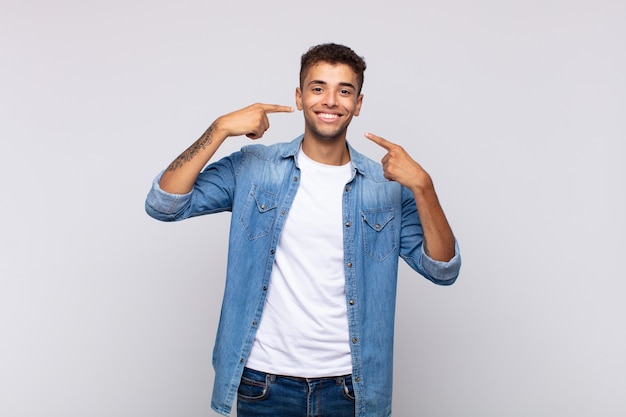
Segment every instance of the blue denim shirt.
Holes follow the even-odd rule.
[[[229,415],[263,310],[276,249],[282,229],[298,188],[300,176],[297,161],[297,154],[302,140],[301,136],[291,142],[267,146],[254,144],[207,166],[199,176],[192,191],[183,195],[168,194],[159,188],[160,174],[155,180],[146,200],[146,212],[154,218],[165,221],[174,221],[200,215],[225,211],[232,211],[225,291],[213,356],[215,378],[212,406],[220,414]],[[403,258],[413,269],[436,284],[450,285],[457,279],[461,263],[457,244],[455,257],[448,262],[439,262],[428,257],[423,250],[423,232],[412,193],[405,187],[384,178],[381,166],[349,147],[354,174],[343,191],[343,220],[345,286],[357,417],[388,417],[391,412],[394,323],[398,267],[398,258]]]

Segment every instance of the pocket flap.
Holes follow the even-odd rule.
[[[268,192],[256,186],[251,192],[254,197],[255,201],[258,211],[262,213],[276,208],[278,203],[278,196],[274,194]]]
[[[362,210],[362,216],[365,223],[369,225],[372,229],[376,231],[380,231],[384,229],[387,224],[394,218],[394,211],[392,207],[388,209],[366,210]]]

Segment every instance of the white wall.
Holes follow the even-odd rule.
[[[293,104],[300,56],[312,44],[331,41],[348,44],[367,59],[363,111],[350,128],[351,143],[377,160],[383,153],[361,136],[368,130],[401,144],[433,175],[442,202],[461,244],[464,264],[460,280],[450,288],[437,287],[402,268],[398,304],[394,415],[435,417],[626,416],[626,312],[623,261],[625,225],[626,3],[617,0],[475,1],[302,2],[288,1],[169,1],[112,0],[107,2],[4,0],[0,6],[0,185],[0,415],[8,417],[210,416],[209,405],[213,374],[210,361],[223,286],[228,214],[208,216],[174,224],[157,223],[143,212],[144,198],[153,177],[202,133],[215,117],[257,101]],[[272,115],[266,142],[291,139],[302,131],[302,115]],[[247,142],[235,137],[220,152],[226,154]]]

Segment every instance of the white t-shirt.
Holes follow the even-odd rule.
[[[352,372],[345,291],[342,207],[342,201],[345,184],[351,179],[352,163],[341,166],[326,165],[310,160],[301,149],[298,156],[301,178],[298,190],[284,226],[277,248],[265,305],[254,343],[246,367],[269,373],[310,378],[348,374]]]

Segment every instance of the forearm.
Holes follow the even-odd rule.
[[[413,193],[420,218],[424,235],[424,248],[427,255],[436,261],[448,262],[455,256],[455,238],[431,182],[428,186],[411,188]]]
[[[196,179],[203,168],[213,156],[219,147],[228,136],[217,127],[217,122],[214,122],[202,135],[199,139],[173,161],[164,172],[158,184],[162,190],[174,194],[184,194],[190,192],[193,188]]]

